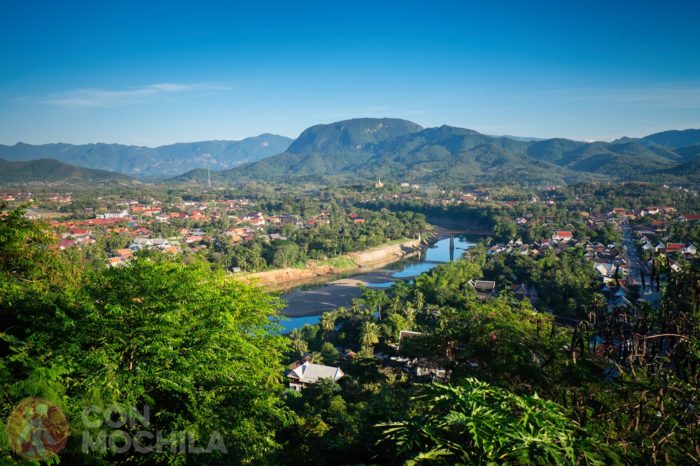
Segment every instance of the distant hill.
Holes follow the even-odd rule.
[[[154,148],[116,144],[87,144],[83,145],[59,144],[32,145],[21,143],[11,146],[0,145],[0,158],[10,161],[24,161],[50,158],[81,167],[107,170],[142,178],[168,178],[192,169],[209,167],[215,170],[227,169],[243,164],[257,161],[286,150],[292,140],[286,137],[268,134],[244,139],[240,141],[207,141],[167,145]]]
[[[676,149],[675,152],[681,156],[682,160],[687,161],[691,161],[700,159],[700,144],[698,145],[689,146]]]
[[[499,183],[523,185],[565,184],[591,180],[653,180],[696,184],[695,164],[700,158],[700,130],[665,131],[640,138],[624,138],[611,142],[585,142],[560,138],[542,139],[486,135],[470,129],[447,126],[427,128],[406,120],[387,118],[360,118],[309,127],[295,140],[269,134],[237,141],[208,141],[175,144],[153,148],[108,144],[69,145],[63,144],[0,146],[0,157],[9,160],[55,159],[82,167],[103,169],[148,179],[167,179],[177,182],[206,182],[208,167],[214,182],[233,183],[244,181],[295,182],[337,182],[382,179],[388,181],[454,186],[472,184]]]
[[[28,161],[7,161],[0,158],[0,183],[28,183],[35,182],[58,183],[100,183],[123,182],[132,182],[131,178],[117,173],[101,170],[83,168],[50,159],[44,159]]]
[[[697,159],[660,172],[658,175],[662,180],[682,184],[690,184],[700,188],[700,157],[695,158]]]
[[[425,129],[407,120],[363,118],[310,127],[282,153],[260,161],[213,174],[213,179],[228,182],[245,180],[290,181],[373,179],[380,176],[386,180],[441,184],[501,183],[524,184],[561,184],[594,179],[644,180],[650,177],[657,179],[675,175],[670,171],[699,153],[691,148],[673,148],[671,139],[679,143],[694,140],[693,130],[683,131],[669,139],[668,132],[641,138],[625,138],[612,142],[596,142],[590,143],[559,138],[545,140],[485,135],[473,130],[446,126]],[[202,182],[207,171],[192,171],[177,177],[178,181],[195,180]]]
[[[688,146],[700,144],[700,129],[687,129],[685,130],[673,130],[656,133],[641,138],[643,141],[652,142],[656,144],[676,149]]]

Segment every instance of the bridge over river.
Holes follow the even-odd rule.
[[[461,236],[448,236],[421,251],[419,255],[404,259],[383,268],[347,277],[330,277],[330,281],[326,283],[300,287],[283,294],[282,298],[287,301],[287,305],[281,313],[290,318],[282,322],[285,333],[303,325],[318,323],[321,313],[340,307],[349,307],[353,299],[362,295],[362,289],[359,285],[377,288],[388,288],[397,280],[410,280],[440,264],[448,262],[460,257],[468,249],[474,246],[475,241],[471,241]],[[441,236],[447,234],[441,230]]]

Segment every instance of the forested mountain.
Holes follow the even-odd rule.
[[[383,178],[388,181],[402,181],[432,184],[512,183],[523,185],[563,184],[596,179],[619,180],[665,180],[676,183],[694,182],[697,177],[691,176],[686,181],[684,165],[700,158],[700,130],[667,131],[640,138],[624,138],[611,142],[584,142],[558,138],[540,139],[485,135],[473,130],[446,126],[425,129],[410,121],[387,118],[361,118],[309,127],[295,140],[269,134],[237,141],[208,141],[176,144],[152,148],[111,144],[70,145],[62,144],[0,146],[0,158],[17,161],[51,158],[82,167],[103,169],[142,178],[172,178],[176,181],[206,182],[208,166],[213,180],[219,182],[235,182],[240,180],[291,181],[330,181]]]
[[[67,164],[51,159],[44,159],[28,161],[7,161],[0,158],[0,182],[11,183],[46,182],[77,183],[116,182],[127,182],[132,181],[128,177],[120,174],[103,170],[89,169]]]
[[[115,144],[94,144],[76,145],[60,143],[56,144],[34,145],[19,143],[13,146],[0,145],[0,158],[10,161],[24,161],[42,159],[53,159],[83,167],[113,171],[131,176],[147,178],[170,177],[195,168],[208,167],[220,170],[234,167],[241,164],[253,162],[284,151],[292,140],[286,137],[269,134],[265,134],[237,141],[226,141],[222,140],[172,144],[153,148]]]
[[[684,130],[671,130],[657,133],[641,138],[643,141],[650,142],[676,149],[687,146],[700,144],[700,129],[688,129]]]
[[[676,167],[694,158],[699,152],[698,147],[686,147],[680,144],[698,144],[700,129],[660,133],[639,139],[625,138],[612,142],[584,142],[558,138],[542,140],[485,135],[473,130],[446,126],[424,129],[406,120],[363,118],[310,127],[282,153],[251,164],[216,173],[213,179],[225,181],[252,179],[274,181],[334,179],[370,179],[381,177],[387,180],[427,183],[482,183],[561,184],[593,179],[643,180],[648,178],[663,179]],[[188,172],[176,179],[205,181],[206,170]]]

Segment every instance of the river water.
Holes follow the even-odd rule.
[[[445,238],[422,250],[419,255],[403,259],[387,266],[382,269],[354,275],[350,278],[365,281],[370,288],[388,288],[397,280],[405,280],[410,281],[422,273],[429,271],[437,265],[461,258],[464,252],[475,245],[476,237],[456,237],[451,238]],[[352,298],[357,296],[356,290],[346,287],[336,287],[326,284],[321,284],[313,286],[305,286],[295,290],[289,291],[282,297],[302,303],[304,299],[314,301],[317,297],[332,294],[332,299],[328,299],[328,305],[324,302],[315,305],[314,309],[318,309],[318,315],[308,315],[283,319],[280,323],[283,328],[282,333],[287,333],[296,328],[300,328],[307,324],[315,325],[319,322],[321,313],[339,306],[349,307]],[[335,280],[331,277],[329,281]]]

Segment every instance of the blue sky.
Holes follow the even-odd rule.
[[[150,146],[181,141],[241,138],[267,132],[295,137],[309,125],[365,116],[406,118],[427,127],[445,124],[470,128],[490,134],[610,140],[624,135],[639,136],[666,129],[700,127],[700,2],[694,1],[410,1],[299,1],[295,2],[175,1],[121,2],[4,0],[0,20],[0,134],[1,144],[61,142],[115,142]]]

